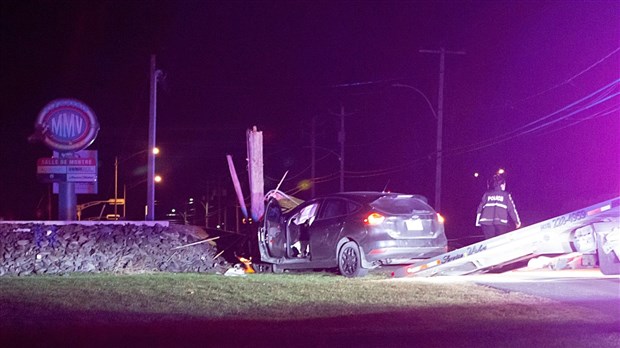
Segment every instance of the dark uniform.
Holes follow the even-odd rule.
[[[510,194],[502,189],[506,182],[496,182],[493,188],[485,192],[479,205],[477,211],[476,225],[481,226],[486,239],[492,238],[505,233],[508,231],[508,218],[509,216],[518,228],[522,225],[513,200]]]

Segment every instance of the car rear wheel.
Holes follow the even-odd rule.
[[[358,245],[354,242],[347,242],[341,247],[338,257],[338,264],[339,270],[342,275],[346,277],[359,277],[364,276],[368,273],[368,269],[362,268],[361,264],[361,260],[360,253]]]

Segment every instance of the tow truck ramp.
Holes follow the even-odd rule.
[[[541,222],[428,259],[398,269],[391,274],[395,277],[416,276],[462,275],[479,273],[543,255],[560,255],[578,252],[584,255],[597,255],[600,269],[604,274],[620,274],[620,197]]]

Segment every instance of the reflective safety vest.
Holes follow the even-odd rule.
[[[485,192],[479,205],[477,211],[479,218],[478,222],[482,225],[490,225],[497,224],[506,225],[508,222],[508,215],[516,225],[520,225],[520,219],[513,200],[510,193],[500,190],[491,190],[486,192]]]

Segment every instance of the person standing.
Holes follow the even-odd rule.
[[[486,240],[508,232],[508,216],[513,221],[517,229],[521,227],[521,222],[511,195],[505,191],[506,187],[506,180],[497,173],[489,182],[488,189],[484,194],[477,209],[476,226],[482,227],[482,229]]]

